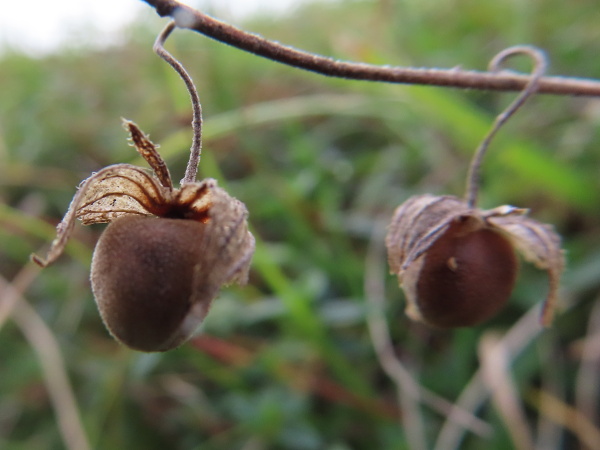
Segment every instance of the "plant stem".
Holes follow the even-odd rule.
[[[508,58],[520,54],[529,56],[534,62],[534,67],[529,82],[517,98],[502,112],[497,116],[490,130],[477,149],[474,155],[470,165],[467,177],[466,198],[467,205],[472,209],[476,206],[477,198],[480,182],[480,172],[481,164],[491,141],[498,131],[506,122],[526,101],[533,94],[538,90],[540,81],[547,68],[547,60],[543,52],[534,47],[526,46],[514,46],[506,49],[497,54],[490,63],[490,72],[498,71],[501,63]]]
[[[161,58],[171,65],[184,81],[190,96],[192,104],[193,116],[192,124],[193,130],[193,138],[190,151],[190,155],[184,178],[181,180],[181,184],[191,183],[195,182],[201,155],[202,143],[202,112],[199,97],[193,81],[181,63],[174,58],[164,47],[164,43],[177,24],[171,20],[159,35],[156,40],[153,49]]]

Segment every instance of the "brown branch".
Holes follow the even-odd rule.
[[[254,54],[288,65],[328,76],[350,79],[396,83],[429,85],[486,90],[507,91],[523,91],[531,76],[507,72],[494,73],[490,72],[467,71],[456,68],[448,69],[417,68],[380,66],[358,63],[344,62],[294,49],[241,30],[233,26],[215,19],[175,0],[142,0],[155,8],[160,17],[169,16],[174,18],[178,27],[196,31],[208,37]],[[539,80],[538,92],[559,95],[600,96],[600,80],[560,77],[544,77]]]

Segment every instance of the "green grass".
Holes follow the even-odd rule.
[[[555,325],[541,332],[532,314],[526,328],[512,328],[546,293],[546,275],[524,264],[512,299],[499,316],[476,328],[442,332],[412,322],[404,316],[404,299],[395,279],[387,274],[384,255],[378,254],[379,267],[368,264],[368,253],[374,231],[386,225],[397,205],[416,193],[462,195],[470,156],[510,95],[330,79],[306,73],[243,53],[190,32],[176,31],[166,45],[194,77],[204,108],[204,145],[200,174],[212,178],[247,205],[257,244],[248,287],[229,287],[221,291],[198,337],[173,352],[147,356],[121,347],[105,331],[94,304],[87,276],[94,243],[104,227],[78,225],[65,254],[53,267],[30,273],[29,253],[45,251],[80,181],[110,163],[145,165],[127,144],[120,117],[133,120],[159,144],[175,180],[184,173],[191,138],[189,96],[173,71],[150,51],[155,36],[164,23],[149,11],[132,27],[129,40],[109,50],[68,49],[36,60],[16,53],[4,54],[0,70],[0,275],[20,290],[42,322],[33,319],[19,302],[10,316],[8,292],[0,286],[0,449],[61,449],[67,447],[59,418],[69,407],[54,398],[69,398],[48,382],[56,373],[45,369],[38,357],[39,346],[23,334],[47,326],[65,361],[53,360],[67,374],[85,435],[93,449],[416,449],[414,429],[406,426],[407,416],[422,419],[426,430],[426,448],[511,448],[514,425],[507,423],[484,386],[470,381],[480,366],[478,353],[483,338],[498,333],[520,339],[507,369],[526,414],[525,425],[537,443],[549,439],[544,448],[573,448],[584,439],[573,427],[560,421],[536,393],[547,393],[559,399],[558,418],[570,406],[598,428],[597,394],[587,399],[583,392],[595,386],[597,358],[585,364],[583,349],[599,331],[597,316],[600,282],[599,131],[597,100],[535,96],[497,136],[484,163],[483,207],[508,204],[531,208],[531,216],[554,224],[563,236],[569,264],[561,286],[563,301]],[[556,0],[542,2],[479,2],[465,0],[382,2],[347,1],[298,9],[293,16],[278,19],[258,18],[242,26],[285,44],[345,60],[484,70],[491,57],[507,45],[535,44],[547,50],[552,73],[600,79],[597,56],[599,11],[594,0],[579,1],[576,5]],[[394,384],[379,365],[366,324],[373,307],[364,289],[366,271],[386,290],[384,308],[395,352],[424,388],[454,403],[468,384],[476,394],[470,410],[491,426],[492,433],[484,437],[444,424],[446,417],[426,402],[398,403]]]

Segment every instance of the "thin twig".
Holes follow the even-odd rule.
[[[193,81],[181,63],[174,58],[164,47],[165,41],[176,26],[175,21],[170,21],[156,39],[153,49],[160,57],[173,67],[183,80],[189,93],[191,99],[193,115],[192,125],[193,129],[193,137],[189,159],[184,178],[181,180],[181,184],[192,183],[196,181],[198,166],[200,161],[202,145],[202,111],[199,96]]]
[[[555,397],[551,394],[541,390],[534,390],[533,393],[527,396],[529,402],[539,409],[540,414],[546,415],[549,419],[554,421],[573,433],[579,440],[583,448],[587,450],[597,450],[600,442],[600,430],[596,424],[591,421],[579,410],[567,404],[563,401]],[[541,405],[546,405],[543,409]]]
[[[570,387],[570,383],[567,379],[564,368],[569,365],[562,356],[561,352],[555,350],[561,346],[559,342],[560,338],[557,334],[551,333],[547,333],[544,337],[539,339],[536,346],[540,361],[552,361],[553,370],[540,370],[540,390],[551,393],[560,398],[566,398],[568,395],[567,391]],[[537,418],[536,428],[534,432],[535,438],[535,448],[546,450],[561,450],[564,445],[565,429],[545,415],[540,413]],[[542,411],[550,406],[545,403],[546,397],[539,397],[539,410]],[[521,394],[526,398],[526,392]]]
[[[36,353],[40,361],[44,375],[43,379],[56,414],[59,427],[66,448],[70,450],[90,450],[90,446],[84,429],[74,395],[65,368],[65,363],[58,344],[54,336],[42,319],[23,297],[21,291],[0,276],[0,298],[12,297],[17,299],[12,314],[13,319]]]
[[[583,342],[580,366],[577,374],[575,386],[575,399],[577,408],[591,423],[600,423],[598,412],[600,387],[598,384],[598,375],[600,372],[600,358],[598,334],[600,330],[600,296],[596,299],[596,303],[591,312],[587,327],[587,332]]]
[[[21,293],[26,292],[30,286],[37,277],[41,269],[36,264],[26,264],[17,274],[12,280],[10,284],[11,289],[2,289],[0,297],[0,330],[2,329],[5,322],[11,317],[13,310],[20,299]]]
[[[473,208],[476,206],[477,196],[480,183],[480,172],[482,160],[486,153],[490,143],[497,132],[507,121],[538,89],[540,80],[546,71],[547,67],[547,60],[544,54],[539,50],[533,47],[525,46],[515,46],[506,49],[497,54],[490,63],[489,68],[491,72],[497,72],[501,63],[510,57],[521,54],[529,56],[534,61],[534,65],[530,81],[525,88],[509,106],[501,113],[496,118],[492,127],[479,146],[474,155],[471,163],[467,177],[466,200],[469,207]]]
[[[509,373],[510,362],[508,353],[500,338],[492,332],[487,332],[480,340],[478,350],[481,367],[482,378],[490,392],[492,401],[505,424],[513,443],[513,447],[518,450],[534,450],[533,436],[529,429],[526,414],[522,404],[519,399],[519,394]]]
[[[142,0],[155,8],[160,17],[169,16],[174,18],[178,27],[196,31],[208,37],[262,57],[288,65],[328,76],[359,80],[397,83],[431,85],[448,87],[504,91],[522,91],[530,81],[530,76],[506,72],[498,73],[467,71],[455,68],[444,69],[398,67],[380,66],[340,61],[288,47],[242,30],[213,18],[175,0]],[[600,81],[591,79],[560,77],[545,77],[539,80],[539,92],[559,95],[600,96]]]

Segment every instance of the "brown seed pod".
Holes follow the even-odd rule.
[[[518,273],[518,262],[514,249],[519,250],[527,260],[548,271],[550,287],[543,310],[542,321],[547,326],[552,320],[560,275],[564,265],[559,236],[548,226],[537,222],[525,216],[526,210],[505,205],[488,211],[468,207],[466,202],[452,196],[435,196],[427,194],[410,198],[395,211],[386,239],[386,244],[391,272],[397,275],[407,299],[407,315],[413,319],[441,328],[446,328],[476,325],[495,315],[504,305],[510,296]]]
[[[156,147],[133,122],[124,121],[125,128],[129,131],[133,145],[153,169],[153,173],[129,164],[119,164],[106,167],[82,182],[57,230],[57,235],[45,260],[33,255],[33,260],[41,266],[46,266],[56,260],[63,251],[77,218],[84,224],[109,223],[94,251],[91,272],[92,290],[105,325],[116,339],[134,349],[148,352],[169,350],[186,341],[207,314],[211,303],[222,285],[235,282],[243,284],[247,281],[249,266],[255,245],[254,236],[248,231],[246,207],[221,189],[213,178],[195,182],[201,147],[201,111],[198,96],[192,81],[181,65],[163,47],[163,43],[175,26],[172,21],[158,37],[154,50],[178,71],[185,82],[192,99],[194,118],[194,137],[186,174],[179,189],[174,188],[169,172]]]
[[[392,273],[396,274],[407,299],[406,313],[409,317],[436,327],[447,328],[476,325],[492,317],[504,306],[511,294],[519,270],[515,249],[520,251],[526,259],[549,273],[549,291],[543,307],[541,323],[548,326],[553,318],[560,276],[564,265],[563,253],[560,247],[560,238],[550,226],[539,223],[525,216],[527,210],[505,205],[491,210],[482,210],[475,207],[480,178],[479,173],[482,160],[494,135],[537,89],[538,82],[545,71],[546,61],[543,53],[532,47],[518,46],[501,51],[492,61],[490,70],[497,70],[503,60],[517,54],[524,54],[532,58],[535,64],[531,80],[521,94],[497,117],[491,129],[475,153],[469,171],[465,201],[451,196],[420,195],[412,197],[396,209],[386,239],[389,265]]]
[[[243,204],[230,196],[211,179],[185,184],[179,189],[173,188],[169,173],[154,144],[132,122],[124,121],[134,145],[154,169],[154,176],[140,168],[126,164],[109,166],[92,175],[82,183],[58,229],[58,233],[45,260],[34,256],[34,261],[44,267],[60,257],[77,217],[86,225],[106,222],[110,223],[98,242],[94,252],[91,273],[92,287],[102,318],[112,335],[127,346],[142,351],[165,351],[178,345],[188,338],[207,313],[211,302],[222,285],[234,282],[245,284],[254,247],[254,239],[247,227],[247,210]]]

